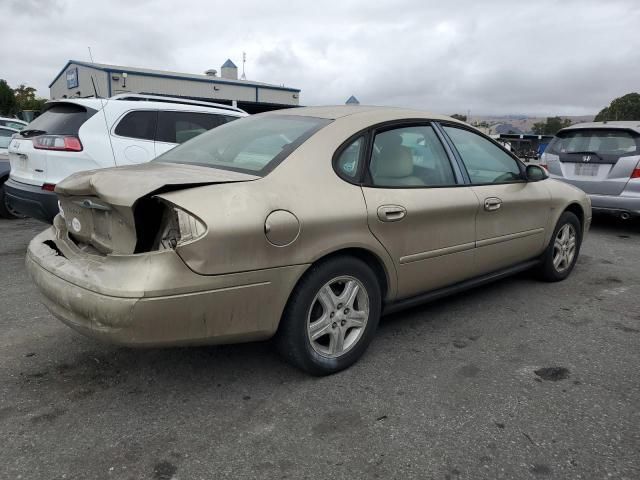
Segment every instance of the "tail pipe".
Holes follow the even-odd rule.
[[[625,221],[630,219],[631,215],[627,212],[623,212],[621,213],[620,214],[620,218]]]

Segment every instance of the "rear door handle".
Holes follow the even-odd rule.
[[[497,210],[501,207],[502,203],[502,199],[495,197],[490,197],[485,199],[484,205],[484,209],[487,211],[493,211]]]
[[[381,221],[386,222],[393,222],[401,220],[406,216],[406,210],[404,207],[397,205],[384,205],[379,207],[377,211],[378,217]]]

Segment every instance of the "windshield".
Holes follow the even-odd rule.
[[[194,138],[156,158],[154,161],[192,164],[261,175],[266,175],[300,145],[318,130],[328,124],[331,120],[293,115],[263,115],[252,117],[246,117],[216,128]]]
[[[598,154],[622,156],[636,155],[638,150],[638,146],[637,136],[628,131],[617,129],[577,129],[559,133],[560,134],[550,146],[549,153],[559,154],[582,153],[592,152]]]

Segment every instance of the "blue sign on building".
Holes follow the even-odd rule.
[[[78,68],[76,67],[70,69],[66,71],[66,76],[67,88],[69,89],[76,88],[79,86],[78,75]]]

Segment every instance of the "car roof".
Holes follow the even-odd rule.
[[[0,120],[4,120],[14,122],[23,124],[26,126],[28,123],[22,120],[15,118],[8,117],[4,117],[0,116]]]
[[[468,125],[450,117],[421,110],[396,107],[356,105],[337,105],[333,106],[324,106],[302,107],[278,110],[264,113],[266,114],[287,115],[305,116],[336,120],[344,117],[356,115],[361,118],[369,117],[378,119],[381,115],[388,114],[390,119],[405,118],[411,118],[440,120],[453,122]]]
[[[640,134],[640,121],[607,121],[605,122],[588,122],[575,124],[568,127],[562,129],[558,133],[572,130],[589,129],[611,129],[632,130]]]
[[[96,110],[101,110],[108,102],[117,102],[118,105],[125,106],[130,108],[143,110],[156,109],[170,111],[188,111],[213,112],[233,116],[245,116],[246,112],[223,109],[213,105],[210,106],[198,104],[144,100],[128,100],[120,99],[87,97],[89,98],[63,98],[48,101],[46,105],[60,103],[73,103]]]

